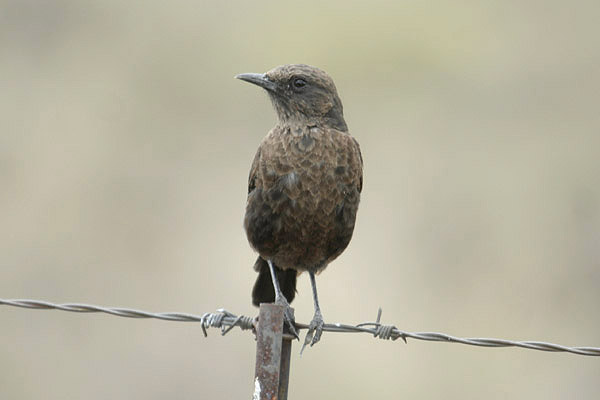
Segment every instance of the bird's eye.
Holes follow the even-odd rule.
[[[295,78],[293,82],[294,87],[299,88],[301,88],[305,86],[306,85],[306,81],[305,80],[300,78]]]

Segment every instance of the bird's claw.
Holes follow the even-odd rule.
[[[308,331],[300,353],[301,355],[307,345],[313,346],[315,344],[320,340],[323,330],[324,322],[323,318],[320,312],[316,312],[311,322],[310,322]]]
[[[293,311],[287,300],[284,296],[277,296],[275,302],[277,304],[285,307],[284,314],[284,322],[288,327],[290,332],[295,338],[299,340],[300,338],[295,326],[295,319]]]

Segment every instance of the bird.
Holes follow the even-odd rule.
[[[324,269],[346,249],[352,237],[363,184],[363,160],[358,141],[349,133],[343,114],[343,107],[332,78],[319,68],[303,64],[286,64],[274,68],[265,73],[240,73],[236,78],[261,87],[267,92],[277,114],[277,123],[261,141],[252,163],[248,180],[248,191],[244,221],[244,227],[250,245],[259,254],[254,266],[258,276],[252,292],[253,305],[273,302],[285,306],[284,321],[293,335],[299,339],[292,311],[289,304],[295,297],[297,277],[301,272],[308,272],[313,293],[314,313],[301,352],[309,343],[311,347],[321,339],[324,321],[318,299],[315,275]]]

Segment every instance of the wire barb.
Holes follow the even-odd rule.
[[[373,326],[374,331],[372,336],[385,340],[392,340],[394,341],[401,337],[406,344],[407,342],[406,337],[402,331],[392,325],[384,325],[380,324],[382,312],[381,306],[378,310],[377,318],[375,322],[362,323],[355,326],[357,327]]]
[[[406,344],[408,338],[419,340],[444,342],[486,347],[514,347],[551,352],[568,352],[573,354],[591,356],[600,356],[600,347],[570,347],[539,341],[517,341],[489,338],[461,338],[441,333],[431,332],[408,332],[402,331],[392,325],[384,325],[380,323],[382,311],[379,307],[376,321],[363,323],[357,325],[335,324],[325,324],[322,331],[344,333],[368,333],[378,338],[386,340],[396,340],[401,337]],[[99,312],[127,318],[153,318],[169,321],[192,322],[200,322],[204,336],[207,336],[207,328],[220,328],[223,336],[237,326],[242,330],[251,330],[255,332],[256,318],[244,316],[238,316],[224,309],[219,309],[214,313],[206,313],[201,316],[183,313],[153,313],[132,309],[103,307],[79,303],[55,304],[45,301],[22,299],[0,299],[0,305],[5,305],[22,308],[47,310],[54,309],[65,311],[84,313]],[[308,324],[296,323],[296,329],[308,329]]]

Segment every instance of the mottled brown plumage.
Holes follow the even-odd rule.
[[[278,301],[286,304],[273,285],[278,283],[286,299],[291,301],[295,294],[296,274],[305,271],[310,273],[315,303],[315,316],[307,343],[315,344],[320,338],[322,323],[313,275],[320,271],[343,252],[352,238],[362,185],[362,160],[358,143],[348,132],[343,116],[343,108],[332,79],[323,70],[305,65],[283,65],[263,74],[242,74],[237,77],[267,89],[278,115],[278,123],[261,142],[251,167],[248,188],[248,195],[244,225],[250,245],[260,254],[254,268],[260,273],[253,291],[253,303]],[[269,260],[273,268],[270,272]]]

